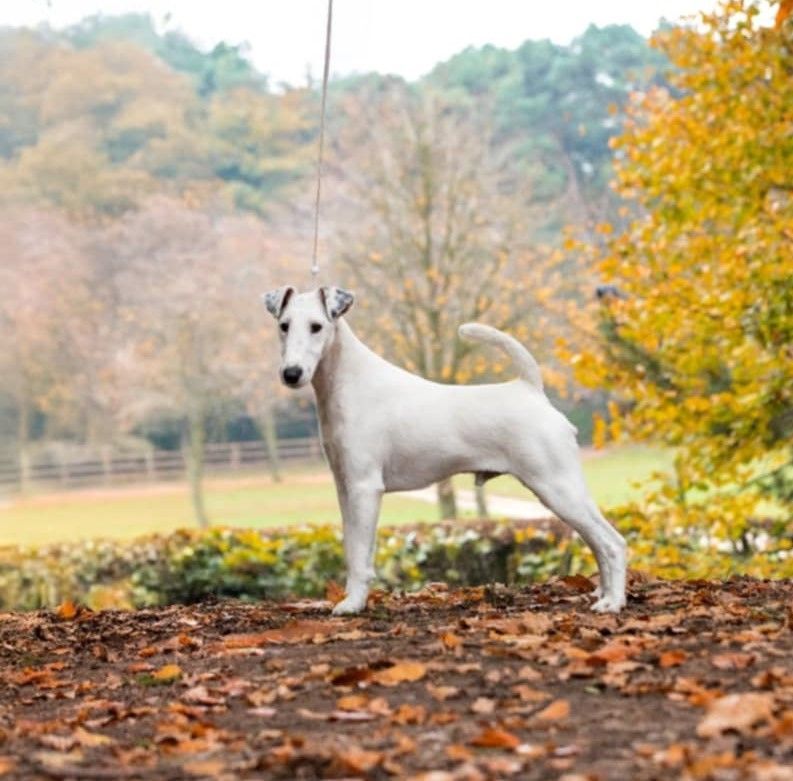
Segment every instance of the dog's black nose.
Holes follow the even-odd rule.
[[[282,373],[284,383],[290,386],[295,386],[299,382],[303,372],[299,366],[289,366],[284,369]]]

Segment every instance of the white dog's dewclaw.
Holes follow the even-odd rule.
[[[436,384],[394,366],[364,346],[342,318],[354,302],[353,294],[332,286],[301,294],[289,285],[264,295],[265,305],[277,320],[281,342],[281,378],[286,385],[297,388],[312,383],[316,395],[323,445],[334,476],[342,514],[347,571],[346,598],[333,609],[336,614],[356,613],[365,608],[370,582],[374,577],[375,531],[384,492],[418,489],[461,472],[513,475],[533,491],[543,504],[580,534],[596,555],[601,581],[592,610],[617,613],[625,604],[626,546],[622,536],[605,520],[589,494],[583,476],[573,425],[547,401],[539,367],[530,352],[511,336],[486,325],[471,323],[460,326],[460,335],[501,348],[514,363],[520,378],[510,382],[465,386]]]

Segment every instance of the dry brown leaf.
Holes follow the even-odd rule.
[[[484,715],[488,715],[494,712],[496,704],[495,700],[483,697],[478,697],[471,706],[471,711],[478,714]]]
[[[426,672],[426,665],[421,662],[409,660],[398,660],[392,666],[372,672],[371,679],[376,682],[386,686],[395,686],[404,682],[411,682],[419,680],[425,676]]]
[[[774,698],[772,693],[765,693],[747,692],[749,693],[730,694],[713,700],[709,705],[705,716],[697,727],[697,734],[701,737],[716,737],[727,731],[736,731],[740,733],[750,732],[753,727],[761,722],[771,720],[774,707]]]
[[[557,582],[566,589],[578,593],[589,593],[595,589],[593,582],[588,578],[579,574],[561,577]]]
[[[524,702],[540,702],[544,700],[549,699],[551,695],[546,692],[532,688],[524,684],[519,684],[512,687],[512,691]]]
[[[604,666],[610,664],[627,660],[639,650],[620,642],[614,642],[606,645],[591,654],[586,655],[586,664],[592,667]]]
[[[421,705],[415,705],[408,703],[402,703],[394,712],[391,718],[392,722],[401,725],[418,725],[423,724],[426,720],[426,709]]]
[[[225,704],[225,699],[211,694],[204,685],[197,685],[186,690],[181,696],[184,701],[208,706]]]
[[[342,601],[345,596],[345,591],[343,587],[335,581],[331,580],[326,584],[325,591],[325,599],[335,605]]]
[[[427,683],[426,688],[429,694],[435,699],[439,701],[444,701],[459,694],[459,688],[452,686],[435,686],[431,683]]]
[[[478,747],[491,748],[500,748],[513,750],[520,745],[520,741],[518,737],[511,733],[499,727],[487,727],[470,741],[470,744]]]
[[[225,770],[226,764],[220,759],[201,759],[186,762],[181,766],[190,774],[196,776],[212,778],[219,776]]]
[[[461,651],[463,642],[461,638],[449,630],[441,635],[441,642],[444,647],[445,648],[452,651]]]
[[[181,668],[175,664],[167,664],[162,667],[151,674],[151,677],[158,682],[163,683],[174,681],[180,678],[182,674]]]
[[[111,737],[104,735],[90,732],[80,727],[74,730],[73,736],[79,745],[88,748],[101,746],[111,744],[115,742]]]
[[[336,704],[337,709],[347,711],[353,711],[365,709],[369,701],[367,696],[360,694],[352,694],[341,697]]]
[[[341,631],[350,631],[361,623],[357,620],[321,620],[305,619],[290,621],[280,627],[256,633],[227,635],[223,640],[223,646],[227,649],[241,649],[258,647],[270,644],[285,644],[300,643],[315,640],[323,640]]]
[[[336,753],[336,759],[347,769],[355,773],[364,773],[370,771],[382,761],[383,757],[382,753],[374,751],[370,751],[356,746],[352,746]]]
[[[711,664],[715,667],[722,670],[732,670],[745,669],[750,666],[755,662],[755,655],[748,653],[732,652],[730,653],[725,653],[714,656],[711,660]]]
[[[369,703],[367,709],[372,713],[379,715],[387,716],[391,714],[392,710],[387,700],[382,697],[375,697]]]
[[[673,649],[661,653],[659,659],[659,666],[664,669],[681,665],[688,657],[688,655],[683,649]]]
[[[59,619],[66,621],[74,619],[78,613],[78,606],[71,600],[66,600],[57,607],[56,614]]]
[[[547,722],[561,720],[567,718],[570,713],[570,707],[569,702],[565,699],[557,699],[552,702],[545,708],[535,715],[536,719]]]
[[[344,669],[340,672],[336,673],[331,677],[330,682],[336,686],[352,686],[358,683],[369,680],[372,676],[372,672],[370,668],[361,666],[357,666]]]
[[[6,775],[15,770],[17,765],[17,759],[13,757],[9,756],[0,756],[0,776]]]
[[[451,744],[445,747],[445,753],[448,758],[454,761],[467,762],[474,758],[474,753],[469,749],[463,745],[459,744]]]

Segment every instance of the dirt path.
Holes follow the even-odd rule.
[[[789,781],[793,776],[793,583],[740,579],[725,583],[633,583],[629,609],[618,618],[590,613],[589,581],[575,577],[521,590],[490,588],[451,591],[439,586],[410,597],[379,597],[362,618],[331,619],[323,602],[247,605],[229,602],[124,613],[90,614],[66,605],[56,614],[3,615],[0,631],[0,776],[27,781],[34,779],[420,779],[432,781],[503,779],[753,781]]]

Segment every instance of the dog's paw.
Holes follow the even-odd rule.
[[[367,595],[360,596],[358,595],[352,595],[346,597],[340,602],[333,607],[332,615],[351,615],[359,613],[366,607]]]
[[[625,605],[626,601],[624,596],[613,596],[607,595],[600,598],[593,604],[591,609],[595,612],[604,613],[618,613]]]

